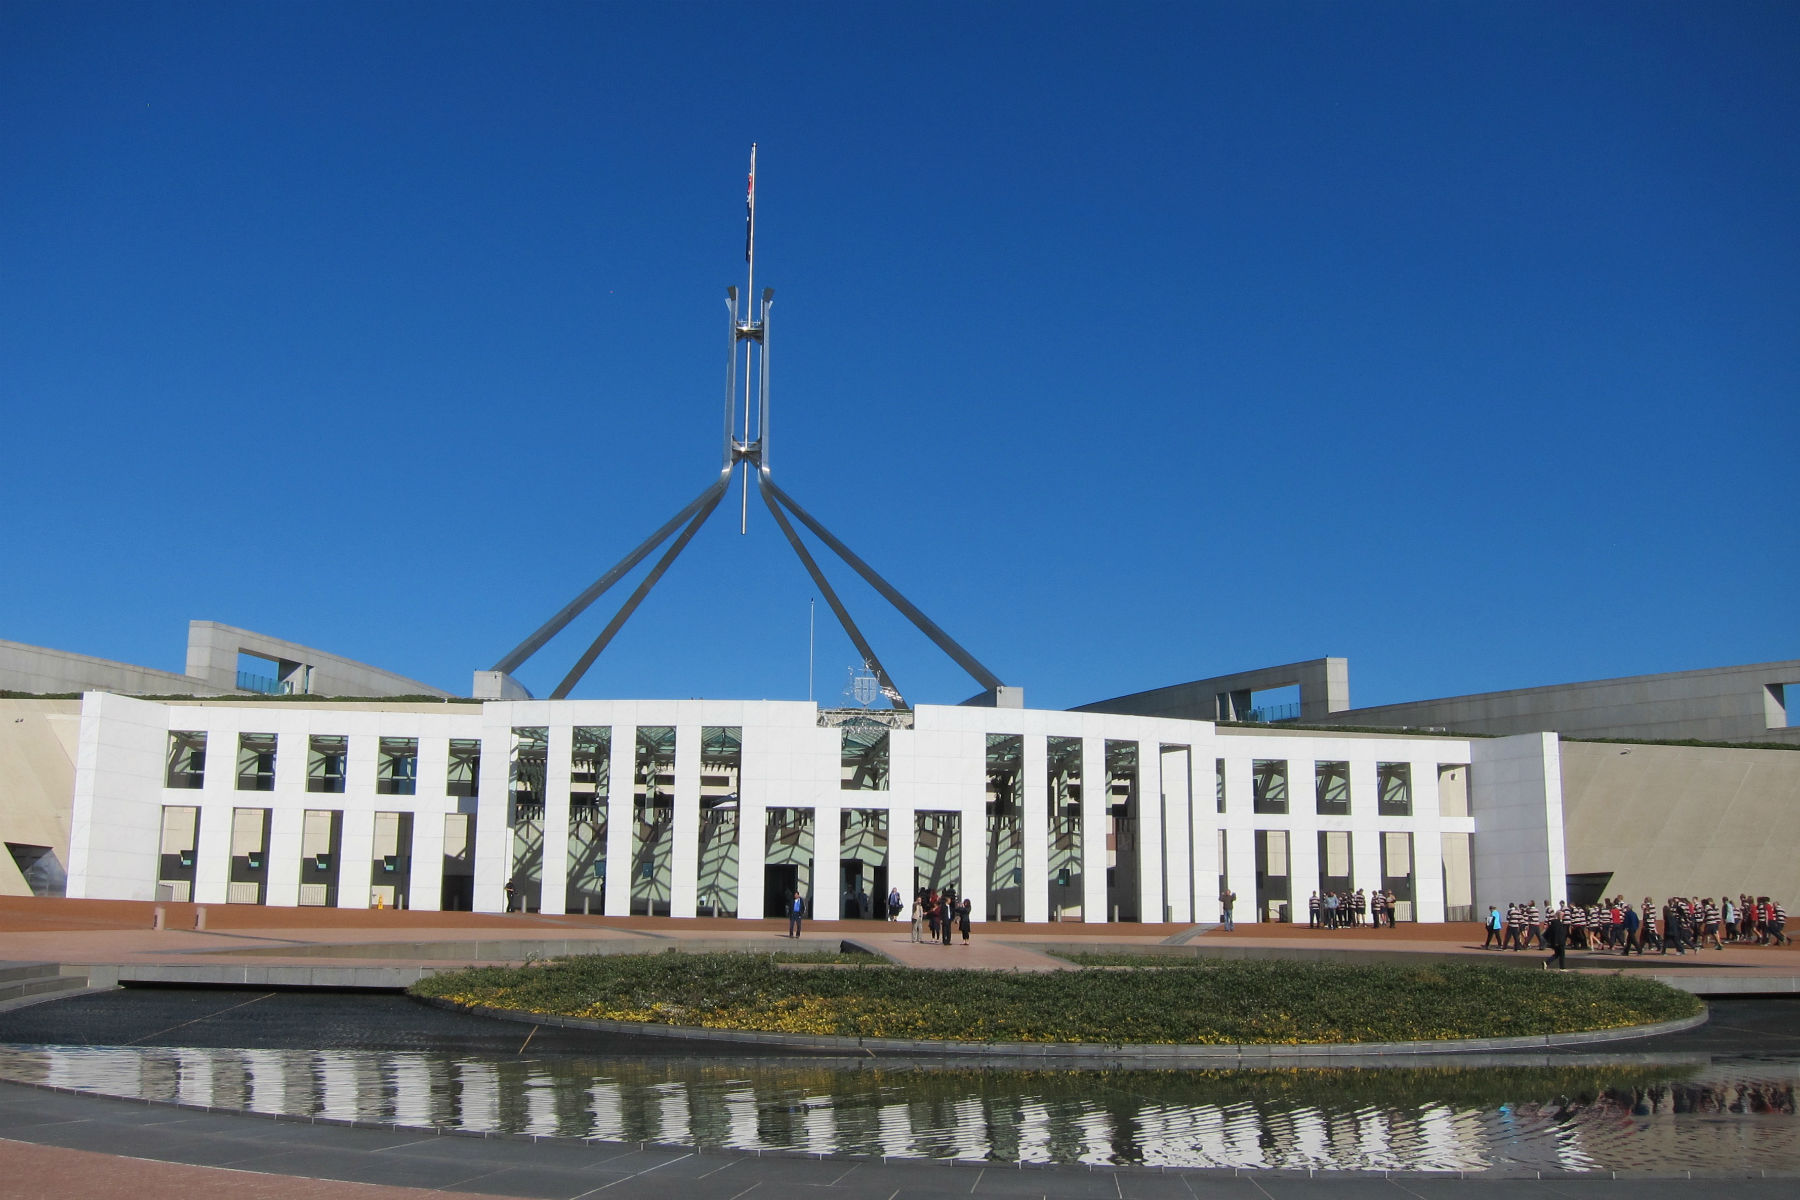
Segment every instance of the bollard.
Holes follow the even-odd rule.
[[[196,907],[194,929],[198,931],[204,931],[206,927],[206,909],[202,906]]]
[[[159,905],[154,908],[153,913],[153,921],[152,928],[156,931],[161,931],[165,929],[166,915],[166,911],[164,907]]]
[[[583,915],[585,916],[590,915],[590,897],[584,895],[583,900]]]

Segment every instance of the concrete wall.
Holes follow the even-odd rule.
[[[74,693],[95,690],[141,695],[217,695],[235,692],[235,672],[230,682],[220,686],[179,674],[9,641],[0,641],[0,689],[36,695]]]
[[[1348,710],[1335,715],[1332,720],[1359,726],[1433,728],[1462,733],[1497,735],[1552,731],[1571,736],[1800,744],[1800,711],[1783,714],[1770,691],[1771,685],[1791,684],[1795,709],[1800,709],[1800,659],[1753,665],[1600,680]]]
[[[451,692],[318,649],[210,621],[191,621],[189,629],[185,675],[14,642],[0,641],[0,690],[39,695],[100,691],[139,696],[218,696],[246,694],[238,688],[238,654],[243,651],[281,663],[292,691],[318,695],[371,697],[409,695],[452,697]]]
[[[1233,704],[1248,708],[1248,693],[1298,685],[1300,694],[1300,723],[1318,722],[1349,707],[1348,663],[1345,658],[1324,658],[1192,681],[1078,706],[1073,711],[1158,716],[1207,721],[1241,719],[1245,714],[1232,711]]]
[[[1765,750],[1564,742],[1561,749],[1567,861],[1570,873],[1613,872],[1607,891],[1637,901],[1648,895],[1659,902],[1669,896],[1771,895],[1793,907],[1800,898],[1800,752],[1778,749]]]
[[[1489,904],[1503,909],[1509,901],[1564,901],[1567,897],[1559,742],[1555,734],[1530,734],[1507,738],[1472,740],[1470,765],[1471,803],[1475,832],[1471,848],[1476,917],[1484,916]]]
[[[92,691],[83,698],[73,803],[67,894],[73,898],[154,900],[161,827],[161,802],[169,709],[161,704]]]
[[[81,702],[74,700],[0,700],[0,842],[50,847],[65,872],[70,862],[69,841]],[[0,895],[29,895],[33,893],[10,854],[0,853]]]
[[[211,621],[194,621],[190,622],[186,669],[189,676],[221,690],[236,689],[239,652],[246,652],[286,665],[284,684],[292,681],[291,691],[323,696],[376,696],[421,695],[448,697],[453,694],[428,684],[317,649]]]

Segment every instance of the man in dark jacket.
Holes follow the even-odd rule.
[[[1546,962],[1546,966],[1554,965],[1558,969],[1566,969],[1565,953],[1569,938],[1569,929],[1559,909],[1552,917],[1548,926],[1544,932],[1543,939],[1549,945],[1553,952]]]
[[[1623,938],[1622,954],[1629,956],[1635,944],[1641,957],[1643,953],[1642,945],[1637,943],[1640,924],[1640,915],[1634,907],[1627,905],[1622,908]]]

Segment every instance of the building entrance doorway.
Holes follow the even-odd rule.
[[[765,863],[764,898],[764,918],[785,918],[790,914],[791,898],[800,885],[799,865],[792,863]]]
[[[888,871],[885,863],[871,865],[860,859],[846,858],[840,861],[841,895],[841,916],[846,919],[866,919],[885,920],[888,888]]]

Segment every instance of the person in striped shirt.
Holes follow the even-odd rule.
[[[1720,937],[1721,910],[1711,897],[1702,900],[1701,915],[1701,941],[1710,937],[1716,949],[1723,950],[1723,944]]]
[[[1652,897],[1645,897],[1640,910],[1640,955],[1644,952],[1643,948],[1654,942],[1660,951],[1662,950],[1662,940],[1658,934],[1656,923],[1656,910]]]

